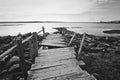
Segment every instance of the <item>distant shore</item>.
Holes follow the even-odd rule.
[[[118,21],[100,21],[100,23],[109,23],[120,24],[120,23],[119,19]]]
[[[104,33],[109,34],[120,34],[120,30],[107,30],[103,31]]]

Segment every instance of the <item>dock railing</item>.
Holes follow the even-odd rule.
[[[86,33],[84,33],[81,41],[80,44],[79,50],[77,54],[77,58],[79,61],[80,56],[81,58],[81,53],[83,45],[86,35]]]
[[[17,49],[18,55],[20,59],[20,63],[18,64],[20,64],[20,68],[21,68],[24,80],[28,79],[27,78],[27,70],[25,62],[25,57],[24,59],[25,56],[24,55],[23,44],[27,42],[29,43],[30,53],[30,59],[34,64],[35,58],[38,54],[38,44],[37,37],[39,33],[43,32],[43,37],[45,37],[45,28],[43,27],[41,28],[43,29],[38,32],[33,32],[31,36],[28,37],[24,40],[22,40],[21,36],[18,36],[16,40],[16,45],[15,45],[0,55],[0,60],[1,60],[8,55],[14,50]]]
[[[79,60],[80,56],[81,58],[81,53],[83,45],[86,35],[85,31],[83,34],[82,40],[81,40],[79,49],[77,54],[76,55],[77,60]],[[73,41],[73,39],[76,37],[74,36],[78,33],[74,33],[74,34],[70,40],[68,44],[69,47]]]
[[[76,34],[75,32],[71,39],[68,45],[69,46],[70,46]]]

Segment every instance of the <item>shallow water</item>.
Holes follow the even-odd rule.
[[[108,30],[113,30],[111,29],[120,30],[120,24],[114,24],[98,23],[17,23],[19,24],[15,23],[8,23],[10,24],[6,23],[0,23],[0,36],[13,35],[18,35],[16,34],[20,33],[24,34],[28,32],[32,32],[37,31],[37,32],[41,30],[42,28],[42,26],[44,26],[46,30],[44,31],[51,33],[55,31],[55,30],[51,28],[56,27],[81,27],[79,28],[67,28],[74,31],[75,31],[79,33],[83,33],[85,32],[91,34],[97,35],[100,36],[107,35],[109,36],[120,35],[120,34],[106,34],[101,31]]]

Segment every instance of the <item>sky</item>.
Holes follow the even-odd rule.
[[[120,10],[120,0],[0,0],[0,21],[35,21],[67,21],[82,22],[107,21],[116,20],[120,20],[120,14],[119,16]]]

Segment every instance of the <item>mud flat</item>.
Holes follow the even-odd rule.
[[[85,39],[83,45],[81,54],[79,60],[83,60],[85,63],[85,65],[80,67],[86,70],[91,74],[95,76],[98,80],[119,80],[120,74],[120,36],[99,36],[91,35],[86,33]],[[74,33],[73,31],[70,31],[65,28],[59,27],[61,28],[54,28],[58,30],[59,31],[55,33],[63,33],[64,30],[64,35],[66,43],[68,44]],[[72,46],[76,49],[75,50],[77,54],[80,46],[80,43],[82,39],[83,34],[76,33],[75,37],[74,37],[73,41],[70,46]]]
[[[12,52],[1,60],[0,61],[0,80],[19,80],[22,76],[22,72],[19,64],[20,60],[20,57],[19,59],[17,49],[14,49]],[[2,54],[7,50],[13,46],[16,45],[16,38],[18,37],[14,36],[10,36],[10,35],[8,36],[0,36],[0,54]],[[25,61],[27,69],[28,71],[31,67],[32,61],[31,62],[30,55],[30,49],[29,42],[25,42],[27,43],[23,44],[24,50]],[[29,33],[21,35],[23,40],[32,35],[32,33]],[[42,41],[43,37],[42,36],[38,36],[38,41]]]

